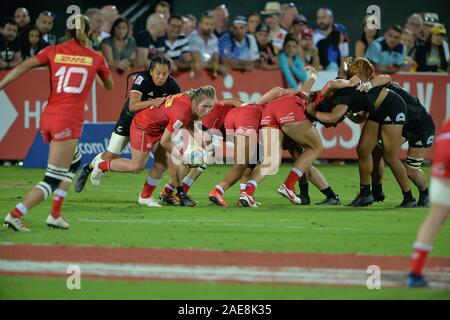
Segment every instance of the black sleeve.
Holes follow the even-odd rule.
[[[181,92],[181,89],[179,85],[176,80],[172,77],[170,77],[168,81],[167,92],[169,94],[176,94]]]
[[[355,101],[356,95],[355,95],[350,92],[346,90],[339,90],[335,95],[335,105],[343,104],[348,106],[350,107]]]
[[[141,74],[138,74],[132,85],[131,91],[138,91],[142,93],[143,94],[147,92],[151,91],[151,84],[147,81],[146,77]]]

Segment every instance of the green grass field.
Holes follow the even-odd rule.
[[[223,177],[226,167],[215,166],[208,169],[190,191],[191,196],[200,202],[196,208],[167,207],[161,208],[148,208],[137,205],[136,201],[146,173],[138,175],[124,174],[111,174],[103,178],[101,187],[97,189],[88,184],[83,193],[77,194],[72,190],[64,204],[63,213],[72,226],[69,231],[50,230],[44,225],[51,206],[51,200],[32,210],[26,217],[26,221],[32,232],[23,235],[6,229],[0,229],[0,243],[93,245],[106,246],[212,249],[228,251],[235,250],[246,251],[350,253],[409,256],[416,233],[426,213],[427,209],[394,209],[401,201],[401,193],[389,170],[387,170],[384,185],[387,201],[362,209],[351,209],[344,206],[334,207],[314,206],[294,206],[278,195],[275,190],[284,179],[290,167],[284,164],[277,176],[269,177],[259,185],[256,195],[257,200],[263,203],[262,207],[255,209],[236,207],[238,186],[234,187],[225,194],[230,208],[211,207],[207,197],[210,189]],[[82,290],[75,292],[65,289],[65,280],[56,278],[0,276],[0,298],[51,298],[76,299],[80,298],[207,299],[429,299],[450,298],[449,290],[414,290],[399,288],[376,290],[354,287],[300,286],[255,285],[132,281],[83,279]],[[34,184],[42,178],[43,170],[27,169],[12,167],[0,167],[0,205],[5,215],[31,187],[13,186],[8,184]],[[325,165],[319,167],[341,198],[343,204],[350,202],[358,191],[358,172],[356,166],[341,166]],[[432,255],[449,257],[450,226],[447,222],[436,239]],[[324,198],[314,187],[310,186],[311,201],[316,202]],[[413,192],[417,197],[417,191],[413,186]]]

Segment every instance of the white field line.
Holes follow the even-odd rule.
[[[349,285],[365,287],[368,276],[364,270],[350,269],[301,268],[285,267],[272,268],[258,267],[226,266],[200,266],[144,264],[89,263],[81,262],[41,262],[21,260],[0,260],[0,273],[34,273],[60,275],[65,275],[68,265],[79,265],[81,272],[81,276],[85,275],[105,277],[130,278],[147,278],[165,280],[187,280],[212,282],[217,281],[235,281],[245,283],[291,284],[306,285],[310,284],[321,285]],[[381,287],[395,287],[404,286],[405,273],[397,271],[381,271]],[[426,275],[430,281],[430,286],[434,288],[450,289],[450,272],[431,272]]]
[[[258,224],[251,224],[233,223],[232,221],[228,220],[209,219],[205,220],[191,219],[175,219],[171,218],[165,219],[153,219],[152,220],[150,216],[150,220],[144,219],[88,219],[84,218],[72,219],[76,222],[99,223],[127,224],[173,224],[171,223],[190,225],[194,225],[198,226],[199,223],[206,224],[213,224],[215,225],[220,224],[220,226],[232,226],[239,227],[260,228],[262,227],[267,228],[278,228],[283,227],[293,229],[322,230],[345,231],[357,230],[356,228],[340,227],[329,227],[327,226],[323,227],[282,225],[278,224],[274,225]]]

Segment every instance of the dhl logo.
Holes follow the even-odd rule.
[[[77,65],[81,65],[92,66],[93,64],[93,59],[92,57],[84,56],[71,55],[61,54],[56,54],[55,58],[55,62],[58,63],[72,64]]]

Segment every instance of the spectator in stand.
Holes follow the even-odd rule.
[[[313,36],[314,43],[317,47],[318,42],[321,40],[326,38],[331,32],[333,28],[334,20],[333,12],[330,9],[326,8],[319,8],[316,13],[316,20],[317,28],[314,32],[314,38]]]
[[[15,67],[20,64],[21,60],[21,55],[17,39],[18,28],[17,24],[15,20],[11,18],[3,18],[0,24],[0,70],[7,69],[11,69]]]
[[[416,55],[416,60],[418,64],[417,71],[434,72],[447,72],[448,64],[448,59],[445,54],[445,51],[443,43],[446,36],[446,30],[443,24],[435,24],[435,26],[431,29],[431,33],[428,40],[422,45],[417,48]]]
[[[255,37],[247,33],[247,19],[243,16],[237,16],[233,19],[231,31],[222,35],[219,39],[219,53],[224,64],[233,70],[250,71],[254,69],[259,58],[258,48]]]
[[[298,15],[294,18],[290,31],[290,33],[293,33],[298,35],[301,36],[301,34],[302,30],[307,29],[309,29],[307,20],[305,16],[303,15]]]
[[[277,56],[275,54],[275,50],[269,37],[270,29],[268,25],[264,24],[260,24],[257,28],[255,33],[255,37],[257,42],[260,59],[258,60],[257,67],[258,69],[267,70],[274,70],[279,69]]]
[[[424,22],[420,38],[421,38],[422,42],[423,43],[428,40],[429,36],[431,32],[431,28],[437,23],[439,23],[439,18],[438,14],[434,13],[423,13],[423,22]]]
[[[47,45],[55,45],[57,42],[57,38],[55,35],[51,34],[50,33],[54,25],[54,21],[55,17],[50,11],[45,11],[41,12],[36,20],[36,25],[37,27],[43,35],[43,38]]]
[[[172,15],[168,21],[167,32],[164,40],[166,55],[170,58],[172,67],[171,70],[175,71],[180,70],[187,70],[191,69],[191,65],[193,61],[192,55],[189,48],[187,36],[181,35],[182,24],[183,25],[182,17],[177,15]]]
[[[379,29],[375,29],[375,28],[372,29],[368,28],[367,21],[367,20],[369,16],[366,16],[362,24],[362,30],[360,39],[356,42],[355,47],[355,58],[363,58],[372,42],[379,37]]]
[[[287,33],[287,31],[280,27],[279,23],[280,19],[281,7],[280,3],[276,2],[267,2],[264,11],[261,12],[262,15],[265,16],[265,22],[270,28],[270,32],[269,37],[275,49],[276,55],[281,51],[283,47],[284,39]]]
[[[402,28],[398,25],[391,25],[385,32],[384,36],[373,41],[366,53],[365,58],[369,59],[374,65],[377,73],[397,73],[402,65],[403,65],[406,54],[406,49],[400,42]]]
[[[201,17],[198,29],[189,34],[188,39],[189,48],[192,53],[194,61],[195,70],[199,71],[204,69],[213,71],[213,78],[217,77],[218,73],[225,74],[229,74],[229,69],[223,65],[219,63],[219,57],[218,40],[214,33],[214,18],[213,14],[206,14]]]
[[[181,34],[187,37],[188,35],[196,29],[197,29],[197,19],[194,15],[190,14],[186,14],[188,15],[183,16],[183,24]]]
[[[23,7],[20,7],[16,9],[14,13],[14,18],[18,26],[18,34],[19,34],[28,27],[30,26],[30,17],[27,9]]]
[[[154,13],[161,14],[163,15],[166,20],[167,21],[168,21],[171,15],[171,8],[169,3],[165,1],[160,1],[156,4]]]
[[[349,42],[349,38],[347,28],[343,25],[335,22],[334,26],[340,33],[340,39],[339,48],[341,56],[341,58],[345,58],[349,56],[350,55]]]
[[[134,38],[129,33],[129,25],[126,19],[119,17],[113,24],[110,31],[111,36],[103,40],[101,44],[101,50],[110,68],[115,68],[120,74],[130,69],[135,63],[137,46]]]
[[[290,2],[292,3],[285,3],[281,5],[281,10],[279,26],[282,28],[288,32],[290,30],[295,17],[299,14],[297,8],[294,3]]]
[[[290,33],[286,35],[284,44],[283,45],[283,49],[278,56],[279,66],[281,70],[288,87],[291,88],[298,88],[299,84],[299,81],[304,82],[308,78],[308,74],[305,70],[302,60],[298,54],[298,47],[299,43],[297,35]]]
[[[110,31],[113,24],[119,17],[119,13],[117,7],[113,5],[106,5],[101,8],[101,13],[103,18],[103,22],[101,30],[100,41],[101,41],[106,38],[110,37]]]
[[[37,27],[32,26],[24,30],[19,42],[20,42],[21,58],[24,60],[35,55],[46,46],[41,33]]]
[[[101,31],[103,23],[103,17],[101,13],[101,10],[97,8],[90,8],[86,10],[85,15],[89,18],[90,22],[90,31],[89,40],[91,41],[92,47],[95,51],[100,51],[100,47],[102,39],[101,38],[102,31]]]
[[[317,48],[314,46],[313,37],[313,30],[308,28],[302,28],[301,33],[300,46],[302,50],[300,52],[302,60],[304,61],[306,65],[310,65],[314,67],[318,71],[323,69],[321,65]]]
[[[166,20],[162,14],[153,13],[147,18],[146,29],[140,32],[136,35],[137,51],[137,66],[141,66],[148,67],[152,57],[160,55],[164,55],[165,51],[164,36],[166,34],[167,24]]]
[[[419,46],[425,42],[421,39],[421,36],[424,25],[422,17],[419,14],[415,13],[410,16],[409,16],[402,34],[405,34],[405,30],[407,30],[412,34],[413,38],[413,46],[408,48],[408,55],[410,55],[414,53],[415,49]]]
[[[223,4],[214,9],[213,13],[215,26],[214,31],[215,34],[217,38],[220,38],[224,33],[228,32],[228,24],[229,12],[227,7]]]
[[[415,44],[415,38],[411,30],[405,28],[402,31],[400,43],[406,48],[406,55],[404,60],[404,64],[401,68],[402,71],[414,72],[417,68],[417,63],[414,61],[413,57],[413,53],[416,49]]]
[[[341,59],[341,53],[339,49],[339,46],[341,38],[341,34],[338,29],[333,28],[326,38],[320,40],[317,44],[318,51],[319,53],[319,57],[320,63],[325,70],[334,71],[338,71]]]
[[[248,33],[254,35],[258,26],[261,24],[261,16],[256,12],[255,12],[248,16],[247,21],[247,29]]]

